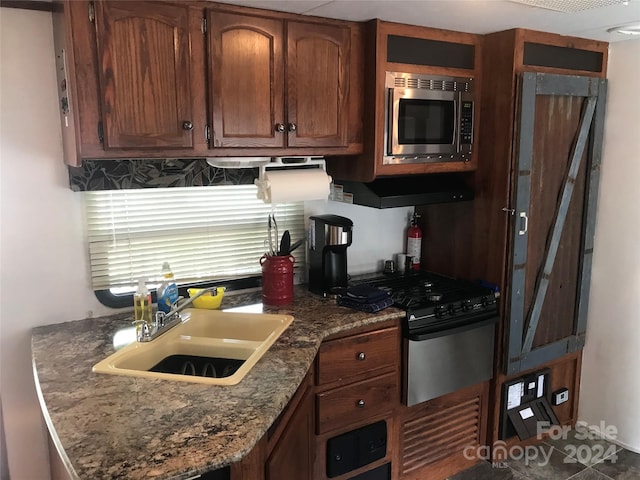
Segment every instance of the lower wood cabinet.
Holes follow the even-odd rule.
[[[484,445],[486,441],[486,421],[489,393],[489,382],[484,382],[444,396],[404,409],[403,413],[400,439],[401,443],[401,480],[444,479],[471,466],[478,461],[474,454],[479,446]]]
[[[399,399],[398,378],[394,372],[382,376],[323,392],[316,395],[317,414],[317,433],[323,433],[336,429],[340,429],[352,424],[366,422],[375,415],[394,410]]]
[[[465,448],[475,450],[487,442],[486,422],[490,387],[488,381],[411,407],[401,405],[401,332],[396,320],[361,328],[328,338],[321,347],[313,367],[286,408],[254,450],[241,461],[231,466],[231,480],[344,480],[378,478],[397,480],[442,480],[469,467],[479,460],[473,456],[464,455]]]
[[[313,479],[314,454],[314,433],[313,429],[314,415],[313,381],[314,373],[314,368],[312,368],[290,401],[287,407],[277,419],[265,435],[256,445],[253,450],[240,461],[231,465],[230,474],[230,480],[269,480],[292,479]]]
[[[388,328],[378,328],[372,331],[354,332],[347,336],[327,340],[321,345],[316,362],[317,366],[317,373],[316,382],[319,387],[326,385],[330,387],[337,382],[341,384],[352,382],[364,377],[369,377],[380,372],[394,370],[398,367],[400,355],[399,328],[395,326]]]
[[[289,419],[278,441],[273,448],[265,464],[265,473],[266,480],[298,479],[309,479],[314,478],[312,474],[314,455],[313,428],[313,415],[314,409],[313,396],[310,388],[306,388],[298,404]]]
[[[328,338],[321,346],[316,361],[317,372],[315,392],[316,406],[315,444],[316,454],[313,480],[341,480],[365,478],[385,478],[386,472],[391,470],[393,479],[397,479],[397,473],[393,472],[397,463],[398,425],[396,419],[400,407],[401,351],[401,333],[396,321],[365,327]],[[355,442],[351,454],[358,458],[328,459],[329,455],[336,454],[329,447],[330,443]],[[334,470],[333,476],[329,477],[330,469],[328,465],[330,460],[333,465],[351,465],[346,469],[338,469],[340,475]],[[382,424],[386,427],[386,435],[380,435],[377,426],[370,430],[373,423]],[[374,477],[370,477],[372,470],[377,472]],[[366,454],[357,451],[365,448]],[[353,437],[355,431],[361,432]]]

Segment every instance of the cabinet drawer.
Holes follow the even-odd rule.
[[[327,391],[316,395],[317,413],[317,422],[316,429],[318,434],[368,419],[373,416],[392,409],[399,399],[397,375],[395,372],[378,377]]]
[[[320,385],[352,377],[381,368],[394,368],[400,360],[398,328],[395,327],[352,336],[326,342],[320,347],[318,358],[317,385]]]

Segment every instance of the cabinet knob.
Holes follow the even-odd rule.
[[[288,127],[289,132],[296,132],[297,128],[296,124],[294,123],[290,123],[289,122]]]
[[[360,408],[364,408],[365,406],[365,400],[361,399],[359,401],[358,399],[357,406]]]
[[[276,132],[280,133],[284,133],[286,129],[285,124],[281,123],[277,123],[275,127]]]
[[[183,121],[182,126],[183,130],[192,130],[193,128],[193,123],[190,121]]]
[[[357,356],[357,360],[362,361],[364,361],[366,358],[366,354],[363,352],[359,352]]]

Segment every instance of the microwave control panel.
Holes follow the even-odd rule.
[[[468,145],[472,144],[473,120],[473,101],[462,101],[461,105],[460,126],[461,131],[460,134],[460,143]]]

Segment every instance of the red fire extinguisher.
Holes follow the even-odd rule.
[[[418,225],[419,216],[415,211],[412,217],[410,226],[407,232],[407,256],[410,257],[411,266],[411,270],[416,271],[420,271],[420,261],[422,237],[422,231]]]

